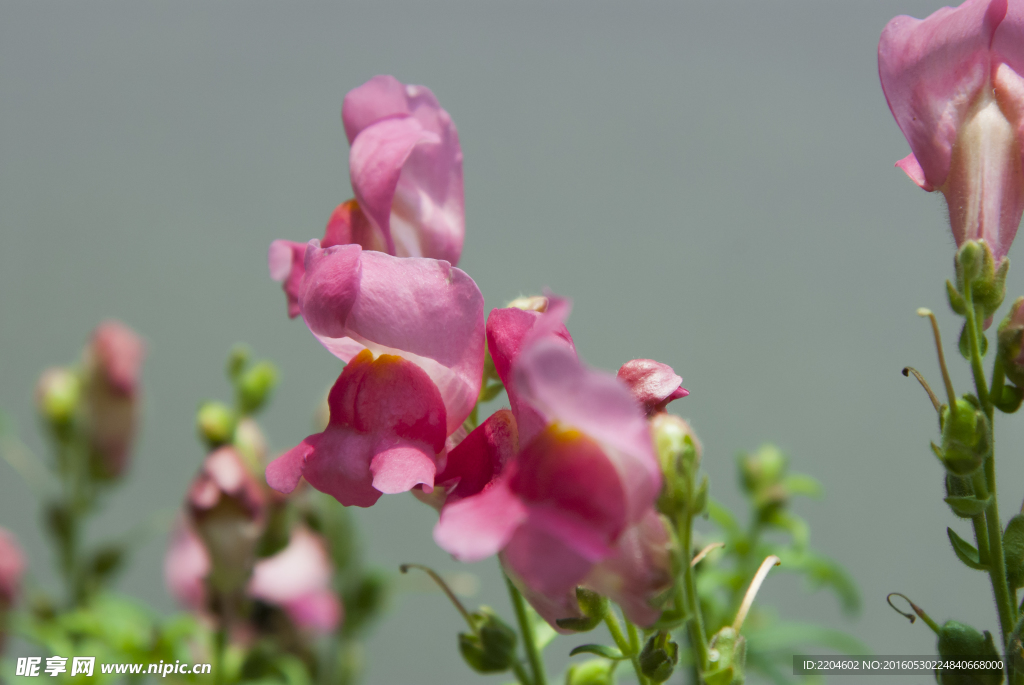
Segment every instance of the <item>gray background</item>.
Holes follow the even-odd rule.
[[[939,620],[954,618],[996,630],[988,579],[956,562],[943,529],[956,523],[941,500],[941,471],[927,447],[938,436],[933,411],[917,384],[898,373],[905,364],[915,364],[940,386],[927,326],[913,314],[918,305],[935,308],[950,343],[957,332],[942,293],[954,253],[941,197],[922,192],[891,165],[908,151],[878,86],[875,50],[881,28],[896,13],[926,16],[938,2],[556,2],[510,3],[20,2],[0,2],[0,407],[15,418],[25,442],[42,452],[30,404],[35,378],[45,366],[73,361],[93,325],[113,315],[146,336],[145,421],[131,476],[97,521],[96,534],[121,532],[149,512],[174,509],[202,456],[191,422],[199,399],[228,397],[221,371],[226,350],[240,340],[279,363],[284,379],[264,422],[275,448],[289,447],[309,432],[312,412],[339,368],[299,322],[286,320],[283,295],[266,274],[265,253],[272,238],[318,238],[333,207],[351,196],[340,108],[344,93],[379,72],[431,87],[458,126],[465,157],[467,234],[461,266],[477,280],[490,308],[547,286],[576,300],[570,327],[585,360],[609,370],[634,357],[654,357],[675,366],[693,395],[675,406],[700,432],[715,498],[738,506],[735,454],[770,439],[792,454],[794,468],[820,478],[827,498],[797,505],[812,524],[812,545],[847,564],[864,594],[862,617],[845,624],[831,595],[808,595],[792,576],[772,575],[762,596],[789,614],[846,627],[881,654],[932,654],[935,639],[923,625],[911,626],[884,605],[887,591],[905,591]],[[439,594],[407,582],[369,647],[371,684],[476,682],[454,650],[459,618]],[[461,568],[431,543],[434,514],[408,496],[393,496],[360,515],[370,560],[386,567],[417,560],[453,573]],[[10,467],[0,461],[0,524],[13,530],[30,552],[34,583],[52,582],[33,498]],[[1023,421],[1005,416],[997,429],[1002,512],[1007,519],[1024,494]],[[144,545],[119,587],[170,611],[161,571],[164,539]],[[506,606],[492,560],[467,569],[482,577],[481,600]],[[954,381],[965,392],[969,374],[957,357]],[[1009,276],[1010,296],[1024,291],[1019,268]]]

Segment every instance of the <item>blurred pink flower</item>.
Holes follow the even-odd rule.
[[[0,612],[12,605],[15,601],[19,593],[21,579],[26,567],[26,562],[23,554],[13,535],[5,529],[0,528]]]
[[[85,387],[85,405],[90,437],[95,454],[94,467],[99,475],[112,478],[122,475],[126,468],[138,418],[139,377],[145,350],[143,342],[134,331],[117,321],[107,321],[96,327],[85,353],[86,380]]]
[[[348,244],[322,249],[313,242],[306,254],[306,273],[299,304],[308,327],[327,349],[348,364],[330,394],[331,419],[325,432],[311,436],[269,465],[266,482],[279,491],[290,492],[302,475],[314,486],[348,505],[371,506],[382,493],[404,492],[418,485],[429,491],[437,471],[444,466],[446,438],[459,430],[477,402],[485,353],[483,299],[475,283],[465,273],[442,261],[412,258],[401,259]]]
[[[668,404],[674,400],[688,396],[689,392],[681,386],[682,380],[670,366],[650,359],[636,359],[623,364],[616,375],[627,384],[648,415],[665,411]]]
[[[942,8],[923,20],[901,15],[891,20],[882,33],[878,48],[879,77],[890,109],[910,145],[912,153],[897,163],[915,183],[927,191],[940,190],[946,197],[952,231],[958,246],[967,240],[986,240],[998,262],[1008,252],[1024,211],[1024,47],[1024,2],[1001,0],[969,0],[956,8]]]
[[[378,76],[345,95],[342,118],[350,145],[350,177],[356,198],[338,206],[328,223],[321,247],[354,243],[368,250],[378,250],[399,257],[426,257],[458,264],[464,238],[464,203],[461,147],[454,124],[429,89],[422,86],[404,85],[391,76]],[[281,240],[272,243],[269,254],[271,277],[283,284],[292,318],[299,314],[298,297],[304,272],[303,255],[307,244]]]
[[[488,342],[496,370],[508,388],[519,451],[513,458],[499,458],[490,419],[462,442],[469,449],[478,444],[479,459],[487,463],[505,462],[499,477],[474,479],[482,488],[477,494],[465,493],[444,506],[434,534],[437,544],[461,560],[474,561],[499,552],[505,569],[542,615],[550,621],[579,613],[570,595],[599,563],[614,556],[621,537],[632,527],[645,519],[661,488],[661,477],[645,417],[629,388],[614,376],[587,368],[579,361],[563,323],[569,303],[554,298],[545,314],[515,310],[494,310],[488,321]],[[501,424],[511,424],[510,417],[501,417]]]

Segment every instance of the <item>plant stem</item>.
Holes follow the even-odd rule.
[[[604,620],[614,641],[623,655],[628,656],[635,670],[639,685],[648,685],[648,680],[643,674],[639,661],[639,638],[635,626],[627,620],[626,622],[629,638],[625,635],[613,610],[610,606],[604,615]]]
[[[527,657],[533,676],[532,685],[546,685],[547,681],[543,662],[535,641],[533,630],[526,608],[525,602],[521,594],[506,574],[505,577],[523,641]]]
[[[687,509],[679,515],[677,521],[677,531],[684,556],[683,561],[683,579],[684,592],[690,617],[687,623],[690,639],[697,653],[699,673],[704,673],[708,667],[708,648],[707,639],[705,635],[693,571],[690,561],[692,550],[692,516]]]
[[[984,483],[976,478],[976,491],[979,485],[987,486],[988,492],[976,492],[981,500],[991,494],[991,503],[985,513],[988,534],[989,552],[989,573],[998,612],[1004,651],[1016,620],[1016,607],[1010,596],[1006,577],[1005,560],[1002,541],[1002,530],[998,511],[994,455],[993,404],[989,395],[983,368],[975,308],[972,297],[970,281],[965,278],[964,295],[966,303],[966,322],[971,363],[978,399],[988,420],[988,439],[990,451],[984,462]]]

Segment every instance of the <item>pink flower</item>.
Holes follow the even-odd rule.
[[[306,275],[299,302],[308,327],[327,349],[349,364],[336,382],[329,399],[331,418],[326,431],[310,437],[269,465],[266,480],[276,490],[290,493],[303,475],[314,487],[331,494],[345,505],[370,506],[384,493],[404,492],[418,485],[430,491],[437,471],[443,468],[447,437],[458,430],[475,405],[481,385],[484,354],[483,298],[474,282],[463,272],[442,261],[415,258],[401,259],[350,244],[323,249],[312,242],[306,254]]]
[[[997,261],[1007,254],[1024,212],[1024,75],[1024,3],[1014,0],[969,0],[957,8],[942,8],[923,20],[902,16],[892,19],[883,31],[878,49],[880,79],[890,108],[913,152],[897,163],[916,184],[928,191],[941,190],[946,197],[952,230],[958,246],[967,240],[987,240]]]
[[[328,222],[321,247],[352,243],[400,257],[427,257],[457,263],[461,253],[464,233],[462,154],[455,126],[427,87],[402,84],[390,76],[377,76],[347,94],[341,114],[350,145],[350,175],[356,199],[340,204]],[[297,301],[303,275],[305,243],[274,241],[268,254],[272,279],[282,282],[289,303],[289,316],[294,317],[300,313]]]
[[[4,529],[0,527],[0,612],[13,604],[19,592],[21,578],[25,570],[26,564],[23,554],[13,535]]]
[[[127,466],[131,445],[134,438],[138,416],[139,375],[145,351],[143,341],[128,327],[116,321],[106,321],[97,327],[85,352],[86,379],[85,388],[85,405],[90,437],[94,451],[94,470],[101,476],[112,478],[122,475]]]
[[[690,392],[681,387],[682,378],[676,374],[670,366],[650,359],[636,359],[628,362],[619,369],[617,376],[627,384],[637,399],[643,406],[648,416],[665,411],[667,406],[671,401],[688,396]]]
[[[500,552],[503,565],[513,580],[525,588],[532,603],[549,620],[572,615],[573,607],[567,599],[597,564],[614,556],[624,533],[646,517],[661,487],[661,476],[644,415],[628,387],[614,376],[587,368],[577,358],[562,321],[569,308],[566,302],[555,299],[545,315],[517,310],[494,310],[488,321],[489,347],[496,369],[509,390],[519,449],[513,458],[500,457],[492,421],[510,422],[509,416],[489,419],[461,444],[481,445],[479,459],[486,463],[505,462],[499,477],[474,479],[482,488],[478,494],[463,493],[444,507],[434,534],[435,542],[461,560],[472,561]]]
[[[304,528],[293,529],[288,545],[275,555],[261,560],[256,564],[247,591],[250,596],[281,607],[285,610],[296,625],[322,632],[332,632],[338,625],[342,616],[342,607],[337,595],[331,590],[332,566],[324,541]]]

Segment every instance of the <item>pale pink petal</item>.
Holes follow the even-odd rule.
[[[618,378],[625,382],[648,415],[657,411],[663,411],[669,402],[687,396],[689,392],[681,387],[682,380],[670,366],[650,359],[635,359],[624,364],[617,373]]]
[[[365,347],[378,354],[397,355],[420,366],[437,386],[447,411],[447,433],[452,433],[460,426],[475,405],[482,379],[481,373],[485,351],[484,336],[483,298],[472,278],[445,262],[428,259],[401,259],[377,252],[362,251],[358,246],[350,245],[321,249],[313,243],[307,252],[305,288],[302,300],[302,312],[309,328],[327,349],[346,362]]]
[[[614,376],[588,368],[579,361],[572,350],[549,338],[538,341],[522,352],[515,367],[513,383],[522,399],[538,409],[550,421],[576,429],[598,442],[617,471],[625,492],[629,520],[637,522],[657,496],[661,487],[661,475],[645,417],[632,394],[623,382]],[[520,441],[526,441],[521,430]]]
[[[92,334],[90,354],[98,370],[104,377],[111,387],[127,396],[133,395],[137,389],[142,362],[145,354],[145,346],[142,340],[132,329],[117,321],[111,320],[101,323]]]
[[[322,434],[316,434],[306,438],[303,442],[279,456],[268,465],[265,474],[267,484],[275,490],[285,493],[289,493],[293,491],[301,479],[306,460],[313,451]]]
[[[193,611],[204,610],[206,599],[205,579],[210,571],[210,558],[199,536],[187,522],[184,516],[179,514],[173,527],[164,563],[164,575],[166,584],[171,593],[179,603]]]
[[[518,528],[502,551],[501,557],[503,565],[514,573],[528,587],[536,593],[552,598],[563,597],[574,590],[594,565],[594,560],[567,544],[567,540],[541,524],[535,525],[533,520],[529,520]]]
[[[331,587],[332,565],[323,540],[303,527],[297,527],[292,532],[287,546],[276,554],[258,561],[254,567],[247,591],[251,596],[271,603],[280,605],[307,595]]]
[[[883,31],[878,49],[879,73],[888,104],[924,173],[928,185],[937,189],[944,185],[950,169],[953,148],[959,129],[980,91],[989,83],[991,69],[990,46],[997,27],[1006,13],[1007,0],[969,0],[957,8],[942,8],[923,21],[902,15],[890,21]]]
[[[376,453],[371,460],[369,469],[373,476],[372,483],[374,488],[385,494],[395,494],[409,491],[416,486],[422,484],[428,493],[433,486],[436,467],[434,452],[422,443],[401,442]]]
[[[21,579],[26,567],[26,561],[24,555],[12,534],[0,527],[0,606],[13,603],[19,592]]]
[[[363,129],[382,119],[408,116],[410,112],[405,86],[391,75],[377,75],[362,85],[348,92],[343,100],[342,118],[348,140],[350,145]]]
[[[433,533],[435,543],[461,561],[477,561],[497,553],[504,547],[527,516],[526,508],[520,500],[511,493],[505,481],[499,481],[479,494],[458,501],[444,507]]]
[[[341,602],[335,594],[328,590],[323,590],[289,601],[282,606],[295,624],[301,627],[324,633],[333,632],[341,622],[343,614]]]
[[[929,192],[936,189],[926,180],[924,172],[913,153],[904,158],[896,162],[895,166],[903,170],[906,175],[916,184],[921,188]]]
[[[271,278],[280,283],[286,295],[289,317],[294,318],[301,313],[298,302],[305,270],[304,259],[306,244],[283,240],[276,240],[271,243],[268,253],[268,265]]]

